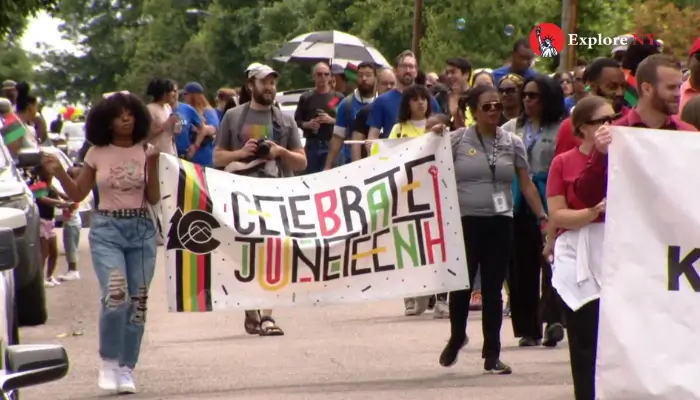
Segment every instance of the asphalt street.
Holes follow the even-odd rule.
[[[184,314],[169,313],[166,306],[164,265],[159,263],[149,296],[149,310],[146,333],[136,374],[139,392],[130,399],[185,399],[328,400],[363,399],[422,400],[435,399],[510,400],[560,400],[573,398],[566,341],[554,349],[541,348],[518,348],[508,319],[504,319],[502,360],[513,367],[514,373],[509,376],[482,375],[480,313],[471,314],[468,329],[471,342],[462,352],[458,363],[450,369],[439,366],[438,357],[448,337],[449,321],[435,320],[430,312],[420,317],[404,317],[402,300],[312,308],[279,309],[275,317],[287,334],[282,337],[262,337],[246,335],[243,328],[243,312]],[[57,343],[66,347],[71,363],[69,375],[60,381],[26,389],[22,393],[22,400],[96,399],[106,397],[96,385],[99,362],[97,351],[97,323],[99,292],[89,255],[86,229],[80,245],[81,280],[48,289],[50,321],[42,327],[21,329],[22,343]],[[62,256],[58,266],[59,274],[66,270],[65,260]],[[163,260],[161,246],[158,260]]]

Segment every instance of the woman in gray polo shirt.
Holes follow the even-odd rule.
[[[511,374],[511,368],[500,361],[500,331],[503,317],[501,292],[512,251],[513,218],[512,203],[512,184],[516,174],[522,183],[523,192],[532,209],[544,217],[544,209],[536,188],[530,178],[525,146],[520,138],[498,127],[499,118],[502,108],[497,89],[489,86],[477,86],[470,91],[467,98],[467,104],[475,120],[474,125],[450,133],[454,159],[462,226],[467,252],[467,264],[471,284],[478,270],[481,274],[482,306],[482,320],[484,339],[482,354],[485,372],[500,374]],[[441,366],[449,367],[457,361],[458,352],[468,341],[466,329],[471,289],[450,292],[449,304],[451,336],[439,359]]]

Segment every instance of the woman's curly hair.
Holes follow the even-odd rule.
[[[87,116],[85,126],[86,140],[98,147],[106,146],[112,143],[114,138],[114,134],[112,126],[115,119],[120,118],[125,111],[130,112],[135,118],[132,134],[133,145],[137,144],[146,139],[149,133],[151,124],[151,116],[145,104],[137,97],[130,93],[125,93],[119,92],[103,99],[91,109]]]

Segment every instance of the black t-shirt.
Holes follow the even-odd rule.
[[[316,140],[329,141],[333,134],[334,124],[322,124],[317,133],[307,129],[302,128],[302,123],[309,121],[318,116],[319,114],[318,110],[322,110],[332,117],[336,118],[336,107],[345,97],[341,92],[330,91],[324,94],[318,93],[315,89],[305,93],[300,97],[295,114],[295,119],[299,128],[303,129],[304,137],[308,140]]]
[[[358,132],[364,135],[366,140],[370,128],[368,124],[368,118],[371,110],[372,104],[369,104],[362,107],[356,114],[353,126],[354,126],[353,132]],[[368,156],[367,151],[365,146],[363,145],[361,148],[362,159]]]
[[[35,174],[31,174],[28,182],[30,187],[35,194],[36,197],[40,191],[41,196],[53,199],[59,199],[56,193],[50,186],[50,184],[41,179]],[[37,199],[36,202],[40,218],[46,220],[53,220],[55,216],[55,207],[47,205]],[[38,186],[41,189],[37,189]]]

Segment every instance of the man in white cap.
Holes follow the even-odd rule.
[[[626,52],[629,47],[634,41],[634,36],[630,34],[626,34],[614,38],[613,45],[611,52],[612,58],[621,63],[625,56]]]
[[[222,120],[216,140],[213,158],[214,166],[236,174],[266,178],[275,178],[292,176],[295,171],[303,171],[306,167],[306,156],[301,142],[296,123],[292,117],[285,114],[278,108],[274,106],[278,73],[266,65],[257,64],[249,67],[246,74],[247,80],[245,85],[251,96],[251,100],[226,112]],[[244,325],[247,333],[265,336],[279,336],[284,334],[271,316],[273,310],[247,310]],[[261,228],[256,224],[250,225],[242,232],[237,228],[238,223],[233,225],[242,235],[249,236],[262,233],[256,231]],[[247,215],[239,218],[250,220]]]

